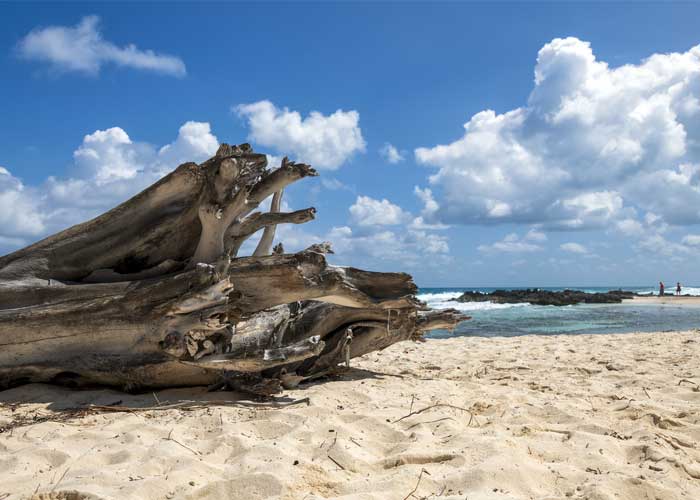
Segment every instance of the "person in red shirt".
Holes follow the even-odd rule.
[[[664,296],[664,284],[665,283],[661,282],[659,284],[659,296]]]

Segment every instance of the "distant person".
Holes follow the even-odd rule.
[[[676,295],[680,296],[681,294],[681,290],[682,290],[680,282],[677,282],[676,291]]]
[[[662,297],[664,296],[664,292],[665,288],[664,283],[660,281],[659,284],[659,296]]]

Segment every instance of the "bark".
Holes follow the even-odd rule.
[[[222,144],[215,156],[201,164],[185,163],[151,187],[103,215],[0,258],[0,387],[33,381],[106,384],[127,388],[224,383],[230,387],[269,394],[335,369],[339,363],[403,340],[415,340],[432,328],[452,328],[465,317],[454,311],[429,311],[415,298],[416,288],[410,276],[402,273],[378,273],[328,265],[324,254],[331,251],[327,242],[295,254],[284,254],[280,243],[270,255],[276,224],[305,222],[314,219],[314,208],[288,213],[279,212],[283,188],[301,178],[318,175],[311,167],[284,159],[279,169],[268,171],[265,155],[255,154],[248,145],[232,146]],[[237,256],[245,240],[262,229],[263,235],[252,257]],[[268,196],[273,196],[270,213],[252,212]]]

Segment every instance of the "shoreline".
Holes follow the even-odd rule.
[[[655,296],[636,296],[631,299],[624,299],[622,303],[630,303],[644,305],[642,304],[657,305],[670,305],[681,306],[700,307],[700,296],[672,296],[666,295],[662,297],[657,295]]]
[[[90,414],[64,421],[40,421],[0,433],[0,496],[4,498],[58,498],[58,492],[76,491],[82,494],[71,498],[270,498],[288,500],[302,498],[403,499],[415,488],[416,497],[475,498],[498,500],[531,499],[700,498],[700,452],[695,445],[700,438],[700,334],[696,331],[677,332],[434,339],[418,344],[404,342],[360,358],[343,375],[284,393],[289,399],[309,398],[311,404],[275,409],[215,405],[189,411],[175,409]],[[60,409],[93,404],[150,407],[180,400],[232,399],[235,393],[207,393],[203,388],[177,389],[134,395],[105,390],[78,391],[45,385],[28,385],[0,392],[0,427],[11,425],[12,419],[57,416]]]

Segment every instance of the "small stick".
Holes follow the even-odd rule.
[[[422,477],[424,473],[430,475],[430,474],[427,470],[423,468],[420,473],[416,485],[410,493],[403,498],[403,500],[406,500],[414,494],[417,490],[420,484]]]
[[[631,405],[632,402],[636,400],[633,399],[628,399],[627,404],[626,406],[615,410],[613,411],[622,411],[628,409]]]
[[[412,416],[417,415],[434,408],[441,407],[445,407],[460,410],[469,413],[471,417],[469,423],[471,423],[473,416],[472,412],[468,409],[449,404],[443,403],[436,403],[438,404],[431,405],[420,410],[415,411],[408,414],[394,421],[396,423]]]
[[[187,449],[196,455],[201,455],[201,453],[187,446],[173,438],[171,436],[174,430],[174,428],[173,428],[166,439],[174,442],[184,448]]]
[[[64,478],[70,468],[70,466],[68,466],[64,471],[62,475],[59,479],[57,483],[55,483],[51,489],[51,491],[52,493],[55,489],[61,482]]]
[[[108,406],[92,405],[79,409],[119,412],[131,412],[144,411],[165,410],[177,408],[182,409],[196,409],[219,405],[225,406],[229,405],[236,406],[236,405],[256,408],[279,407],[286,407],[304,403],[310,405],[310,399],[308,397],[287,402],[258,403],[249,401],[234,401],[222,400],[200,401],[182,401],[177,403],[166,405],[147,407]]]
[[[413,407],[415,399],[415,394],[412,394],[412,397],[409,412],[411,412],[413,411]]]
[[[454,422],[454,419],[450,417],[446,417],[435,420],[424,422],[419,422],[412,425],[407,428],[407,430],[409,430],[419,425],[424,424],[428,424],[435,423],[446,420],[453,420]]]
[[[156,392],[152,392],[152,394],[157,404],[157,406],[161,406],[161,402],[160,401],[155,393]]]
[[[651,399],[651,397],[648,392],[646,388],[644,387],[643,386],[643,390],[648,398]]]
[[[342,470],[346,470],[344,466],[337,461],[332,457],[331,458],[330,454],[327,454],[327,457]]]

